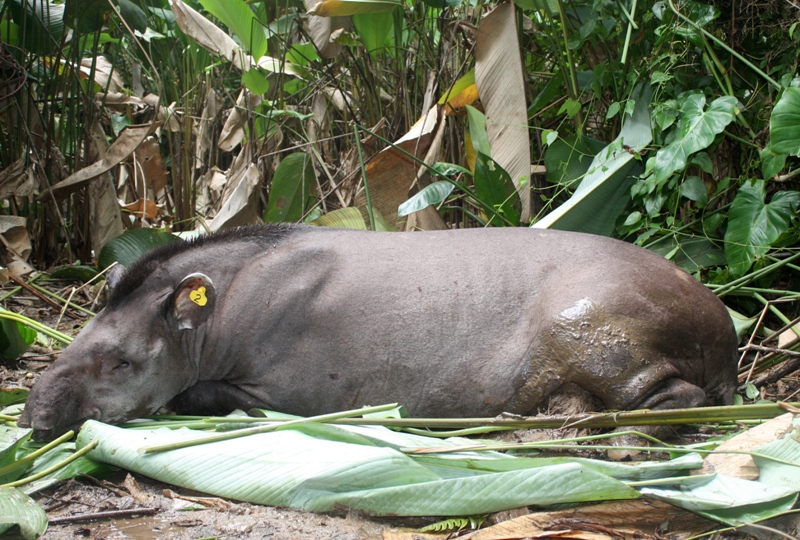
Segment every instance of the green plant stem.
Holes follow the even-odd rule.
[[[77,460],[95,448],[99,444],[99,440],[94,440],[67,458],[56,464],[36,474],[14,482],[4,484],[3,487],[18,487],[35,481],[45,477]]]
[[[358,409],[285,421],[280,423],[228,432],[188,441],[147,447],[139,449],[140,454],[154,453],[233,439],[250,435],[272,431],[294,425],[309,423],[339,421],[349,417],[386,411],[399,406],[395,403],[372,407],[365,407]]]
[[[22,290],[22,286],[17,286],[5,294],[0,297],[0,302],[4,301]],[[31,285],[42,276],[45,274],[37,274],[37,275],[29,279],[27,283]]]
[[[0,307],[0,318],[4,318],[23,324],[64,344],[68,344],[72,342],[73,338],[26,317],[22,315],[5,310]]]
[[[708,32],[678,11],[673,2],[673,0],[668,0],[668,4],[673,13],[700,32],[707,38],[713,41],[746,65],[780,91],[781,85],[762,71],[723,42]]]
[[[569,20],[565,12],[564,5],[562,0],[556,0],[558,8],[564,46],[563,51],[566,57],[567,67],[569,75],[568,86],[567,86],[570,98],[577,101],[579,94],[579,87],[577,79],[577,74],[569,45],[569,41],[568,30]],[[583,119],[580,107],[575,117],[575,124],[576,134],[581,135],[583,127]]]
[[[0,477],[15,469],[25,466],[32,463],[41,456],[48,452],[59,445],[70,440],[74,435],[74,431],[68,431],[68,432],[47,444],[41,448],[31,453],[20,459],[0,468]]]
[[[360,126],[356,124],[355,127],[355,139],[364,188],[367,205],[367,210],[370,223],[370,229],[374,231],[376,230],[376,224],[368,186],[368,182],[360,135]]]
[[[734,280],[718,288],[715,292],[719,298],[736,290],[740,287],[757,279],[760,277],[794,261],[800,259],[800,251],[798,253],[772,264]]]
[[[569,427],[579,427],[588,429],[648,425],[676,425],[706,423],[727,423],[732,421],[766,419],[784,414],[787,409],[778,403],[763,403],[762,404],[692,408],[682,409],[625,411],[610,413],[587,413],[583,414],[541,417],[505,418],[353,418],[360,410],[336,414],[343,415],[333,420],[319,420],[333,415],[300,419],[307,422],[327,422],[345,425],[379,425],[387,427],[404,428],[460,429],[490,427],[500,429],[515,429],[526,428],[553,429]],[[180,416],[181,417],[163,416],[167,425],[173,417],[181,421],[191,421],[204,420],[210,427],[216,423],[265,423],[283,425],[289,422],[297,422],[297,419],[258,418],[250,417],[213,417],[209,418]],[[796,407],[800,404],[787,404]]]
[[[88,315],[93,317],[97,314],[79,305],[67,301],[67,299],[61,297],[42,287],[33,284],[29,282],[27,283],[40,292],[56,300]]]
[[[633,19],[637,5],[637,0],[633,0],[631,10],[631,14],[626,10],[621,0],[618,0],[618,5],[628,21],[628,26],[627,26],[625,39],[621,56],[621,64],[627,64],[627,57],[631,41],[632,33],[633,29],[639,29]]]

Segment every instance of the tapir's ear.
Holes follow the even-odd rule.
[[[216,296],[214,287],[209,277],[201,273],[193,273],[184,278],[175,290],[172,297],[172,313],[179,329],[191,329],[199,327],[212,313],[215,305]]]
[[[118,263],[116,263],[106,272],[106,284],[109,290],[110,291],[116,287],[125,271],[124,267]]]

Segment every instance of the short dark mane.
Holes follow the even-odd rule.
[[[307,228],[301,225],[282,223],[278,224],[265,224],[251,225],[228,229],[210,234],[201,235],[189,240],[181,240],[161,246],[148,252],[124,271],[119,280],[109,291],[107,306],[112,307],[119,304],[123,299],[138,289],[160,264],[190,249],[212,244],[248,241],[267,243],[274,243],[282,240],[294,231]]]

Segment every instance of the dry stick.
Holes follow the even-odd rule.
[[[47,297],[22,280],[11,274],[9,274],[10,280],[22,287],[27,291],[40,299],[52,307],[60,311],[63,308],[56,302]],[[81,318],[70,311],[66,311],[66,313],[70,318],[78,320]]]
[[[108,511],[71,516],[53,517],[48,518],[49,525],[55,525],[75,523],[89,522],[129,517],[151,515],[157,514],[158,510],[154,508],[137,508],[121,510]]]

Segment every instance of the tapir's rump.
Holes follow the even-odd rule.
[[[260,406],[295,414],[309,415],[390,402],[403,403],[414,416],[494,416],[504,411],[527,415],[566,385],[579,385],[613,409],[686,407],[731,401],[734,387],[736,339],[731,320],[721,302],[699,282],[660,256],[620,241],[585,234],[531,229],[477,229],[415,233],[383,233],[290,226],[263,225],[243,228],[161,248],[136,263],[112,285],[108,304],[34,386],[20,424],[33,426],[37,438],[51,437],[91,418],[113,423],[150,413],[169,402],[181,412],[218,415],[234,409]]]

